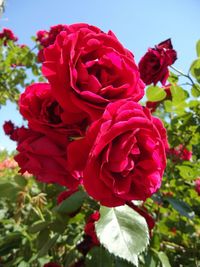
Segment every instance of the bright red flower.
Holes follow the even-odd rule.
[[[64,113],[62,117],[66,123],[74,123],[80,121],[84,118],[89,117],[93,121],[99,118],[108,104],[119,99],[131,98],[135,101],[139,101],[144,96],[144,85],[140,78],[139,72],[134,60],[132,53],[123,47],[112,32],[104,33],[99,28],[85,24],[74,24],[69,26],[58,34],[55,42],[44,50],[45,59],[42,68],[44,76],[48,79],[52,87],[53,94],[56,99],[63,109]]]
[[[18,39],[10,29],[6,28],[4,28],[0,33],[0,39],[4,39],[4,45],[7,45],[7,43],[9,40],[13,40],[11,41],[16,42]]]
[[[149,48],[147,53],[142,57],[139,63],[139,68],[142,80],[144,81],[146,85],[148,85],[152,83],[156,84],[160,81],[164,86],[169,75],[169,72],[168,67],[174,63],[177,58],[177,54],[175,50],[174,50],[170,39],[168,39],[155,46],[155,48]]]
[[[192,156],[192,151],[190,151],[181,144],[177,147],[173,148],[169,148],[167,151],[168,156],[172,157],[174,161],[178,160],[182,160],[187,161],[191,160]]]
[[[165,148],[167,145],[166,132],[161,121],[150,114],[149,110],[130,100],[122,100],[111,104],[107,107],[101,119],[93,123],[89,129],[85,138],[72,142],[68,148],[69,164],[72,169],[83,171],[83,183],[88,194],[98,201],[103,205],[112,207],[122,205],[127,201],[134,200],[143,200],[155,193],[160,186],[162,177],[166,164]]]
[[[62,145],[52,141],[51,139],[44,135],[40,133],[33,131],[30,129],[23,129],[18,129],[18,143],[17,150],[20,152],[14,157],[20,167],[20,171],[22,174],[27,171],[32,174],[35,175],[38,180],[45,183],[56,183],[66,187],[70,189],[76,189],[79,183],[79,176],[72,176],[69,172],[67,168],[67,156],[66,154],[67,142],[62,144]]]
[[[24,118],[28,120],[28,124],[30,128],[36,131],[43,133],[49,137],[57,143],[65,143],[68,137],[72,136],[74,137],[78,137],[84,134],[84,130],[87,126],[87,122],[84,121],[78,125],[66,125],[62,120],[63,109],[61,107],[52,95],[51,85],[47,83],[36,83],[27,87],[24,93],[21,94],[19,102],[19,106],[20,112]]]
[[[41,30],[36,33],[37,39],[36,37],[36,41],[38,41],[42,47],[39,51],[38,54],[38,60],[39,62],[43,62],[44,60],[44,48],[45,48],[54,43],[58,34],[62,31],[68,30],[67,29],[67,25],[63,25],[59,24],[59,25],[52,26],[49,31]]]

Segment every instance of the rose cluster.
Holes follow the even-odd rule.
[[[158,190],[166,164],[165,150],[168,145],[165,128],[160,120],[152,116],[148,108],[142,106],[138,103],[144,95],[145,83],[161,81],[164,85],[168,74],[168,66],[174,62],[175,56],[170,40],[165,41],[146,53],[152,52],[157,61],[148,60],[149,56],[144,56],[138,67],[135,62],[133,54],[122,45],[110,30],[107,34],[97,27],[82,23],[70,25],[58,25],[51,28],[49,32],[45,31],[38,32],[37,37],[42,47],[42,71],[48,82],[32,84],[22,93],[19,102],[20,112],[28,122],[28,128],[19,129],[17,133],[18,139],[17,154],[15,158],[19,165],[22,173],[26,171],[35,175],[38,180],[47,183],[55,183],[65,186],[72,192],[81,184],[90,196],[104,205],[111,207],[121,205],[133,200],[145,200]],[[160,59],[160,64],[156,73],[152,69],[152,61],[157,65]],[[152,79],[146,78],[152,76]]]
[[[7,28],[3,28],[1,32],[0,33],[0,39],[3,39],[4,42],[3,42],[6,47],[8,41],[10,40],[14,42],[16,42],[18,39],[11,30]]]

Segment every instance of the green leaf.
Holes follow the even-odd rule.
[[[46,228],[47,228],[47,227],[49,224],[49,222],[43,221],[39,221],[35,222],[32,226],[29,227],[29,232],[32,233],[36,233]]]
[[[187,92],[182,88],[183,87],[173,85],[172,87],[171,85],[171,89],[172,99],[173,103],[179,103],[185,100],[188,96]]]
[[[191,92],[194,97],[199,97],[200,95],[200,85],[198,84],[196,84],[192,86]]]
[[[59,236],[59,234],[55,234],[52,238],[47,241],[41,249],[38,254],[38,257],[41,257],[47,254],[49,250],[53,247]]]
[[[179,82],[178,81],[178,77],[175,73],[171,72],[170,73],[170,74],[168,78],[169,83],[172,84]]]
[[[36,246],[38,251],[46,244],[44,243],[47,243],[50,238],[50,230],[48,228],[44,228],[46,229],[41,230],[37,236]]]
[[[78,191],[62,202],[59,206],[55,208],[55,212],[56,211],[60,213],[63,213],[70,214],[75,212],[81,207],[86,196],[85,192],[83,191]]]
[[[184,178],[185,179],[193,180],[195,177],[196,176],[194,171],[191,167],[182,165],[181,166],[177,166],[175,167],[179,170],[180,176]]]
[[[197,56],[200,57],[200,40],[198,40],[196,46],[196,48]]]
[[[1,181],[0,184],[0,189],[1,195],[0,193],[0,198],[5,197],[11,199],[17,198],[16,197],[20,189],[16,184],[11,182],[7,182]]]
[[[28,181],[27,180],[25,177],[18,175],[14,177],[15,182],[21,187],[25,187],[26,186]]]
[[[190,219],[192,219],[195,215],[194,211],[192,210],[188,204],[181,200],[174,198],[169,197],[165,197],[166,200],[172,205],[174,209],[178,211],[181,215],[186,217]]]
[[[107,248],[109,252],[132,263],[138,267],[138,254],[142,252],[147,246],[149,242],[149,233],[147,224],[145,219],[135,211],[128,206],[124,205],[119,207],[113,208],[103,207],[103,205],[100,209],[100,217],[99,221],[95,224],[97,235],[101,243]]]
[[[85,263],[86,267],[106,267],[113,267],[113,264],[112,255],[109,254],[107,250],[106,250],[102,247],[93,247],[89,252],[86,257]]]
[[[146,256],[145,254],[144,261],[145,259],[144,264],[144,266],[153,267],[157,267],[158,265],[157,258],[157,256],[155,260],[155,256],[152,254],[151,250],[148,250],[148,254]],[[155,246],[150,245],[153,247]],[[155,251],[157,250],[152,250]],[[159,245],[160,247],[160,244]]]
[[[171,113],[171,112],[175,113],[179,115],[181,115],[185,113],[185,109],[187,106],[186,102],[183,101],[179,102],[175,102],[175,103],[169,100],[168,100],[164,101],[164,103],[165,111]]]
[[[115,263],[114,267],[133,267],[133,264],[125,260],[118,257],[115,257]]]
[[[160,260],[162,264],[162,267],[171,267],[171,265],[167,256],[164,252],[160,251],[162,252],[159,252],[157,253]]]
[[[17,266],[20,267],[29,267],[30,266],[29,263],[28,263],[24,261],[20,262],[21,263]]]
[[[164,99],[165,99],[166,95],[166,93],[164,89],[157,86],[149,86],[146,91],[146,95],[149,102],[150,101],[155,102],[160,101]]]
[[[12,249],[17,248],[19,248],[21,246],[22,234],[19,232],[14,232],[16,233],[11,233],[4,237],[3,240],[0,241],[0,256],[6,255],[6,254],[10,253]]]
[[[190,71],[193,77],[197,79],[196,80],[200,83],[200,58],[194,61],[193,62],[190,68]]]

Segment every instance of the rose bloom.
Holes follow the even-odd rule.
[[[11,40],[14,42],[18,40],[18,39],[10,29],[6,28],[4,28],[0,33],[0,39],[4,39],[4,45],[7,45],[7,43],[10,39]]]
[[[135,101],[139,101],[144,96],[144,85],[140,78],[139,70],[135,63],[133,54],[123,47],[111,31],[107,33],[102,32],[99,28],[85,24],[74,24],[69,26],[58,34],[55,43],[44,49],[44,54],[45,58],[42,69],[44,75],[49,81],[52,87],[53,94],[56,99],[63,109],[62,119],[67,123],[74,123],[83,120],[83,118],[88,117],[93,121],[99,118],[108,104],[119,99],[131,98]]]
[[[197,178],[196,182],[195,180],[195,189],[199,196],[200,196],[200,178]]]
[[[90,236],[91,240],[93,244],[94,245],[98,245],[100,244],[96,234],[95,227],[95,222],[99,220],[100,216],[100,215],[99,211],[96,211],[90,215],[88,219],[84,228],[84,231],[86,235]]]
[[[40,44],[40,45],[44,47],[48,47],[50,45],[54,43],[57,36],[61,31],[66,31],[68,30],[68,26],[67,25],[57,24],[59,25],[52,26],[49,31],[43,30],[39,30],[36,34],[37,38],[36,39]]]
[[[67,137],[74,136],[72,137],[84,135],[84,129],[87,125],[87,121],[84,121],[78,125],[66,125],[62,120],[62,116],[63,110],[61,107],[52,95],[51,85],[47,83],[36,83],[27,87],[24,93],[21,94],[19,101],[19,106],[20,112],[24,118],[28,120],[28,124],[30,128],[34,130],[45,134],[57,143],[61,143],[66,142]]]
[[[174,148],[171,148],[167,149],[167,152],[168,156],[172,157],[174,161],[178,160],[182,160],[187,161],[191,160],[192,156],[192,151],[190,151],[186,148],[182,145],[184,144],[180,144],[180,145]]]
[[[3,125],[3,129],[6,135],[11,135],[13,132],[15,128],[15,127],[12,121],[10,119],[9,121],[5,121]]]
[[[149,48],[147,53],[142,57],[139,63],[139,68],[142,80],[143,80],[146,85],[148,85],[152,83],[156,84],[160,81],[164,86],[169,75],[169,72],[168,67],[174,63],[177,58],[177,54],[175,50],[174,50],[170,39],[168,39],[155,46],[155,48]]]
[[[108,105],[101,119],[93,123],[89,129],[85,138],[72,142],[68,148],[68,156],[70,168],[76,170],[83,171],[83,183],[88,194],[98,201],[103,205],[111,207],[122,205],[127,201],[134,200],[145,200],[158,190],[161,184],[162,177],[166,164],[165,148],[167,145],[166,132],[161,121],[159,119],[152,117],[149,110],[130,100],[122,100]]]
[[[62,145],[52,141],[51,139],[46,136],[42,134],[29,129],[22,128],[18,130],[18,144],[17,149],[19,153],[15,157],[15,159],[19,165],[21,174],[25,173],[27,171],[35,176],[40,181],[46,183],[56,183],[71,189],[73,189],[77,187],[79,183],[79,177],[74,175],[73,177],[69,172],[67,168],[67,157],[66,152],[67,142]]]
[[[41,48],[38,53],[38,60],[39,62],[43,62],[44,60],[44,48],[45,48],[54,43],[57,36],[61,31],[64,31],[68,29],[67,25],[64,25],[60,24],[58,25],[52,26],[49,31],[43,30],[38,31],[36,34],[37,38],[35,39],[40,43],[41,47]]]

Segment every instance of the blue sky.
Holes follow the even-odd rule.
[[[40,29],[49,29],[50,26],[58,24],[70,24],[78,22],[84,22],[95,25],[106,31],[110,29],[114,32],[123,45],[133,52],[137,62],[147,49],[168,38],[171,38],[174,47],[178,53],[178,59],[175,64],[176,67],[186,72],[192,60],[195,59],[195,46],[196,42],[200,37],[199,24],[200,26],[200,18],[199,14],[200,8],[200,0],[169,0],[165,1],[153,0],[122,0],[103,0],[99,1],[95,0],[39,0],[30,0],[26,1],[22,0],[7,0],[6,11],[0,21],[0,27],[6,27],[11,28],[18,37],[20,44],[27,44],[33,46],[32,42],[30,38]],[[0,148],[5,147],[10,151],[15,149],[15,143],[11,141],[3,134],[2,125],[5,120],[13,120],[16,124],[21,125],[21,119],[16,108],[13,104],[8,103],[7,106],[0,109]]]

